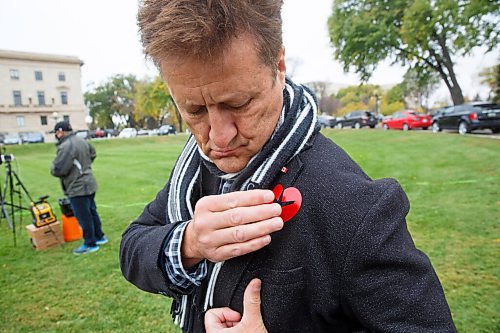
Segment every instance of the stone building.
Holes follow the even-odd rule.
[[[43,133],[48,141],[53,141],[53,135],[47,132],[52,131],[56,121],[69,120],[75,130],[86,129],[84,101],[81,86],[81,67],[84,63],[76,57],[3,50],[0,50],[0,133],[12,133],[35,132]]]

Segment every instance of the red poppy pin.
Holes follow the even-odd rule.
[[[292,218],[297,214],[300,209],[302,201],[302,197],[300,192],[296,187],[291,187],[284,189],[282,185],[278,183],[273,190],[272,190],[275,196],[274,202],[278,203],[282,206],[282,211],[281,216],[284,222],[286,222]]]

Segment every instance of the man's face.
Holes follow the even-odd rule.
[[[222,57],[213,61],[204,61],[188,57],[165,60],[161,62],[161,70],[182,117],[204,153],[216,164],[219,169],[227,173],[237,172],[243,169],[254,155],[257,154],[273,133],[281,111],[283,101],[282,92],[285,82],[284,50],[276,61],[277,75],[273,77],[271,68],[262,64],[258,57],[253,38],[245,35],[235,38]]]
[[[64,132],[62,130],[58,130],[55,132],[55,136],[57,140],[60,140],[63,136],[64,138]]]

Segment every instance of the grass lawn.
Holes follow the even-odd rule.
[[[74,256],[71,252],[80,242],[67,243],[63,246],[39,252],[32,250],[24,226],[30,223],[30,216],[26,213],[17,229],[17,247],[13,245],[12,233],[4,219],[0,221],[0,332],[177,332],[170,320],[170,301],[162,296],[144,293],[125,281],[119,269],[118,252],[121,233],[163,186],[187,136],[176,136],[94,141],[98,156],[93,168],[99,184],[96,202],[110,243],[101,247],[97,253],[84,256]],[[443,284],[459,332],[500,332],[498,317],[500,311],[499,254],[500,238],[498,229],[500,218],[500,140],[437,133],[367,130],[324,130],[324,134],[331,138],[346,150],[372,178],[393,177],[401,183],[410,198],[411,210],[407,220],[417,246],[429,255]],[[34,198],[47,194],[56,214],[61,215],[56,199],[62,197],[58,179],[49,175],[50,164],[55,155],[55,147],[52,143],[9,147],[7,152],[15,155],[16,159],[12,165]],[[0,180],[3,186],[5,169],[3,164],[0,168]]]

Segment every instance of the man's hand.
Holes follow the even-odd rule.
[[[261,302],[260,294],[261,282],[259,279],[253,279],[246,288],[244,295],[244,311],[242,319],[239,313],[229,308],[216,308],[208,310],[205,315],[205,328],[207,333],[229,332],[236,333],[244,333],[248,332],[257,333],[267,333],[267,329],[265,327],[263,322],[260,308]]]
[[[219,262],[258,250],[270,243],[271,239],[270,234],[283,228],[283,220],[279,217],[281,213],[281,205],[273,203],[274,195],[271,190],[251,190],[204,197],[199,200],[196,205],[193,220],[189,222],[184,233],[181,249],[184,267],[189,268],[204,259],[214,262]]]

